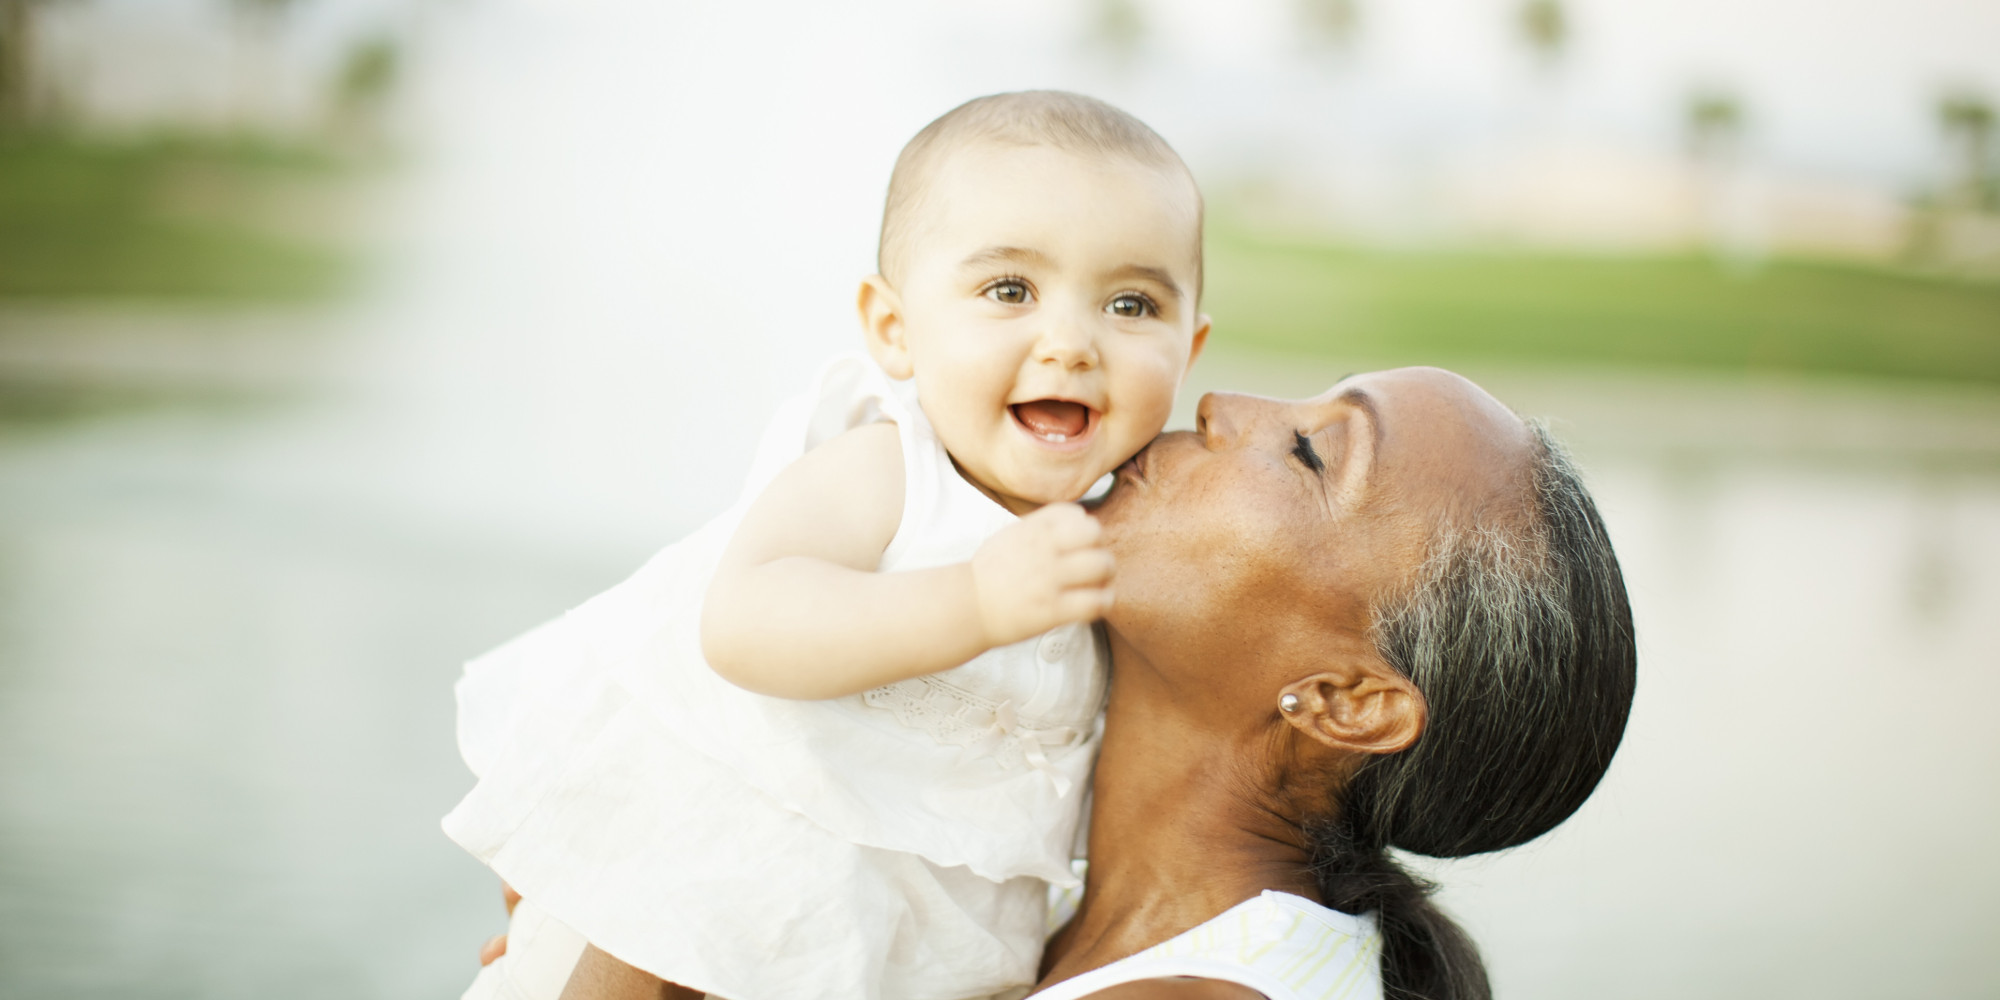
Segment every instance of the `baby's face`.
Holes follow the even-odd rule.
[[[981,145],[957,151],[937,168],[914,232],[897,298],[908,361],[925,411],[963,474],[1016,513],[1081,496],[1096,480],[1132,456],[1163,428],[1185,371],[1206,335],[1207,319],[1195,313],[1200,209],[1185,176],[1118,158],[1085,158],[1050,148]]]

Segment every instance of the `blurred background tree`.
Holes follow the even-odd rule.
[[[28,69],[30,58],[29,40],[30,0],[0,0],[0,126],[15,125],[25,116]]]
[[[1343,57],[1351,51],[1357,37],[1362,20],[1358,0],[1296,0],[1294,12],[1305,38],[1316,46]]]
[[[1695,89],[1687,99],[1684,111],[1685,139],[1693,170],[1704,240],[1711,255],[1740,273],[1762,264],[1762,235],[1758,230],[1755,189],[1745,161],[1746,110],[1741,99],[1727,88],[1708,86]]]
[[[1709,163],[1729,160],[1739,155],[1744,125],[1744,110],[1740,99],[1728,91],[1716,88],[1701,88],[1689,96],[1685,112],[1685,127],[1690,155],[1698,162]]]
[[[2000,209],[2000,178],[1996,178],[1992,157],[1995,122],[1994,106],[1982,95],[1967,89],[1946,94],[1938,102],[1938,118],[1945,135],[1949,160],[1947,167],[1945,201],[1959,210],[1986,211]]]
[[[284,60],[283,44],[285,27],[303,0],[227,0],[231,8],[236,43],[234,87],[236,126],[248,132],[270,127],[275,119],[273,90],[279,85],[280,68]]]
[[[393,35],[377,34],[364,37],[350,47],[342,62],[333,86],[333,140],[345,148],[365,153],[379,152],[385,140],[383,119],[389,102],[400,81],[403,60],[402,47]]]
[[[1555,141],[1563,131],[1563,62],[1572,44],[1573,27],[1568,9],[1560,0],[1524,0],[1516,13],[1516,30],[1534,66],[1536,84],[1528,96],[1529,132],[1542,134],[1544,142]]]
[[[24,128],[32,122],[37,112],[38,88],[41,84],[37,42],[41,10],[50,0],[0,0],[0,130]]]
[[[1143,49],[1148,31],[1147,15],[1137,0],[1092,0],[1089,10],[1089,21],[1086,29],[1088,39],[1092,45],[1109,56],[1114,66],[1122,70],[1134,65]]]
[[[1518,10],[1517,25],[1521,38],[1544,71],[1553,71],[1560,63],[1570,40],[1571,26],[1568,14],[1561,0],[1526,0]]]

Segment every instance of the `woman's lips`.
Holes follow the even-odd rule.
[[[1146,477],[1146,471],[1148,458],[1151,447],[1150,442],[1147,447],[1143,448],[1115,470],[1116,474],[1120,479],[1136,481],[1144,481]]]
[[[1150,446],[1144,448],[1113,470],[1113,486],[1102,495],[1086,501],[1084,505],[1094,513],[1105,510],[1107,504],[1125,497],[1132,486],[1145,486]]]
[[[1160,434],[1116,470],[1121,480],[1129,480],[1141,483],[1151,483],[1150,476],[1155,472],[1161,472],[1171,478],[1177,461],[1174,452],[1192,447],[1200,448],[1196,435],[1186,431],[1174,431]]]

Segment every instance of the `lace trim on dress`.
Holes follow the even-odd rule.
[[[1059,796],[1068,794],[1074,782],[1052,766],[1046,751],[1080,745],[1088,734],[1073,727],[1037,727],[1021,721],[1011,701],[996,702],[933,676],[920,676],[865,691],[862,697],[866,705],[891,712],[902,725],[924,732],[941,744],[961,746],[978,755],[989,756],[1005,769],[1028,766],[1049,779]]]

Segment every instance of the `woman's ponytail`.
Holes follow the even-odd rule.
[[[1428,899],[1436,886],[1409,873],[1381,847],[1356,835],[1350,824],[1336,822],[1308,827],[1314,853],[1313,869],[1325,906],[1353,914],[1374,913],[1384,940],[1381,969],[1385,1000],[1490,1000],[1491,992],[1484,965],[1470,936]]]

